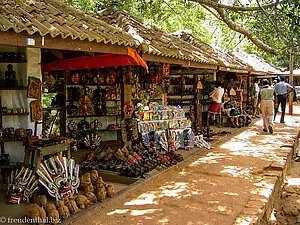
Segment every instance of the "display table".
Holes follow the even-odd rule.
[[[31,160],[31,165],[35,167],[36,168],[38,168],[40,162],[45,156],[50,155],[58,154],[62,157],[63,152],[66,152],[67,157],[69,160],[71,155],[70,150],[70,144],[73,140],[68,140],[63,143],[53,144],[55,145],[42,146],[31,144],[27,145],[25,148],[24,166],[28,168],[30,158],[30,154],[32,155]]]

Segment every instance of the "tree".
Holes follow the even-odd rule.
[[[238,0],[227,0],[227,4],[214,0],[142,0],[138,1],[134,0],[118,0],[119,5],[130,14],[169,32],[173,32],[179,30],[191,30],[194,36],[207,43],[214,41],[232,50],[238,46],[247,50],[248,52],[257,54],[273,62],[281,62],[281,66],[288,66],[289,54],[291,50],[295,51],[300,44],[300,23],[299,19],[300,9],[300,0],[243,0],[243,4]],[[107,7],[112,2],[109,0],[63,0],[73,6],[90,14],[94,13]],[[296,59],[295,63],[298,63]]]
[[[192,0],[200,4],[213,14],[221,21],[225,23],[229,28],[239,33],[250,41],[258,48],[256,49],[249,45],[245,45],[247,50],[266,57],[270,60],[283,62],[282,66],[287,66],[288,64],[289,53],[297,49],[297,46],[300,46],[300,16],[300,5],[299,0],[289,1],[291,0],[273,1],[272,0],[266,1],[249,1],[247,5],[242,5],[239,1],[234,0],[231,5],[221,4],[214,1],[206,0]],[[283,57],[286,60],[282,60]]]

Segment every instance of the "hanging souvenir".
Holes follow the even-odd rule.
[[[84,95],[84,96],[80,98],[79,103],[79,113],[82,115],[89,115],[93,114],[93,108],[92,106],[90,97],[86,95]]]
[[[105,83],[105,79],[103,74],[99,73],[97,73],[97,74],[94,78],[93,80],[95,84],[100,85],[104,84]]]
[[[48,74],[50,75],[45,76],[45,79],[43,83],[43,89],[49,91],[53,91],[51,90],[55,89],[55,82],[56,84],[54,76],[52,74]]]
[[[79,84],[81,80],[80,77],[79,73],[76,73],[71,76],[71,80],[73,84]]]
[[[125,103],[123,111],[126,115],[131,115],[133,113],[134,109],[134,104],[132,102],[128,102],[126,103]]]
[[[167,77],[170,76],[170,70],[169,72],[170,64],[164,63],[163,66],[163,77]]]
[[[125,75],[124,80],[125,84],[130,85],[132,85],[134,81],[132,72],[129,68],[125,73]]]
[[[27,96],[28,98],[41,99],[41,80],[39,78],[33,77],[29,77],[28,80],[28,85]]]
[[[31,101],[30,105],[30,109],[31,121],[33,122],[37,121],[41,121],[43,117],[42,110],[42,105],[40,100],[34,100],[36,101]]]
[[[232,88],[230,90],[230,96],[235,96],[236,95],[236,91]]]

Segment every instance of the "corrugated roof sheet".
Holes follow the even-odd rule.
[[[85,40],[91,42],[95,41],[96,43],[114,44],[126,46],[137,47],[137,42],[131,35],[104,22],[87,15],[80,11],[68,6],[67,5],[56,0],[0,0],[0,31],[4,31],[13,30],[17,33],[26,32],[30,35],[37,33],[43,36],[50,35],[54,38],[59,36],[63,38],[67,38]]]
[[[224,67],[238,69],[247,70],[251,70],[253,69],[250,65],[243,61],[230,55],[226,54],[211,46],[194,37],[194,36],[189,33],[185,31],[179,31],[175,33],[173,33],[177,36],[197,47],[201,50],[203,54],[205,54],[209,57],[213,58],[214,60],[218,61],[219,64]]]
[[[203,50],[202,50],[188,42],[185,41],[180,38],[166,32],[153,26],[147,25],[137,18],[130,16],[116,4],[111,4],[108,8],[98,13],[97,17],[106,22],[116,27],[124,30],[130,33],[133,37],[139,41],[140,47],[140,51],[143,53],[147,53],[153,55],[168,57],[174,58],[215,65],[219,65],[219,62]]]

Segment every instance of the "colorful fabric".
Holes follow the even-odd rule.
[[[63,60],[57,60],[51,63],[45,64],[42,65],[42,72],[46,72],[58,70],[78,70],[98,68],[115,67],[119,66],[140,65],[144,67],[148,72],[148,67],[145,60],[141,58],[137,52],[133,49],[128,47],[127,50],[127,54],[104,54],[93,56],[83,56],[71,59]]]
[[[211,104],[211,105],[208,111],[210,113],[221,113],[221,105],[223,104],[219,103],[213,101]]]

